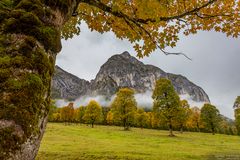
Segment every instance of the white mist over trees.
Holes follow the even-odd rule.
[[[115,95],[109,98],[107,98],[101,95],[97,95],[99,96],[85,96],[81,97],[74,101],[71,102],[73,102],[75,107],[84,106],[86,106],[89,102],[90,100],[94,100],[98,102],[101,106],[109,106],[115,97]],[[144,93],[136,93],[134,96],[136,100],[139,107],[148,108],[150,109],[152,107],[153,103],[152,95],[152,91],[148,91]],[[185,94],[183,95],[179,95],[181,100],[185,99],[186,100],[187,100],[191,107],[192,106],[196,106],[200,107],[203,106],[204,102],[196,102],[192,100],[191,96],[187,95],[189,94]],[[60,107],[65,106],[69,104],[69,101],[61,99],[57,99],[55,103],[57,107]]]

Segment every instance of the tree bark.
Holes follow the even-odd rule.
[[[54,70],[56,54],[61,50],[60,33],[61,28],[70,17],[77,4],[77,0],[12,0],[5,4],[1,0],[0,7],[0,159],[29,160],[35,159],[46,126],[49,109],[50,97],[51,80]]]

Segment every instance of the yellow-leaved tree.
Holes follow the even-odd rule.
[[[113,114],[113,118],[115,122],[119,122],[124,128],[124,130],[129,130],[130,126],[134,123],[134,116],[137,109],[137,103],[134,96],[134,92],[132,89],[126,88],[121,88],[116,94],[116,96],[111,105],[111,110]]]
[[[177,121],[176,123],[177,125],[180,129],[180,133],[184,133],[183,132],[184,127],[186,127],[186,124],[188,120],[190,117],[191,112],[190,107],[190,105],[189,105],[187,100],[181,100],[180,103],[180,110],[177,116]]]
[[[160,78],[160,79],[156,81],[155,87],[152,95],[153,101],[153,111],[157,117],[163,121],[168,125],[169,131],[169,136],[174,136],[173,131],[173,124],[177,122],[179,117],[177,116],[180,114],[181,114],[180,98],[176,91],[175,90],[170,80],[164,78]]]
[[[187,127],[192,131],[196,131],[200,132],[200,128],[204,127],[203,126],[202,123],[200,119],[201,111],[198,107],[193,107],[192,109],[191,107],[190,117],[187,122]]]
[[[55,59],[57,54],[61,49],[61,37],[66,38],[70,38],[74,35],[80,34],[80,23],[85,22],[91,30],[99,31],[100,33],[112,31],[119,39],[128,39],[133,45],[139,57],[146,56],[158,48],[165,54],[171,54],[163,50],[168,46],[174,47],[179,38],[178,34],[182,31],[185,35],[194,34],[201,30],[213,30],[224,33],[228,36],[238,37],[240,30],[240,16],[239,12],[240,4],[240,0],[144,0],[36,0],[0,0],[0,122],[1,126],[0,131],[0,159],[34,159],[37,154],[40,142],[46,126],[50,103],[50,93],[51,79],[54,71]]]
[[[91,124],[92,128],[93,128],[95,123],[100,121],[102,118],[102,108],[95,100],[91,100],[87,106],[86,107],[85,112],[83,118],[84,119],[86,123]]]
[[[73,103],[69,103],[68,105],[63,107],[60,112],[61,120],[66,123],[70,123],[73,122],[74,118],[74,110]]]
[[[238,96],[235,101],[234,105],[234,109],[235,123],[237,130],[237,134],[240,135],[240,96]]]
[[[112,125],[113,123],[113,115],[112,111],[109,111],[107,114],[106,120],[108,125]]]
[[[135,124],[136,126],[141,128],[142,129],[143,127],[147,128],[145,127],[150,127],[148,126],[149,122],[149,117],[147,113],[145,112],[143,108],[138,108],[135,114]]]

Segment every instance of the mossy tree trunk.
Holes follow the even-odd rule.
[[[74,7],[78,4],[77,0],[1,0],[0,3],[0,159],[31,160],[36,157],[42,136],[44,132],[47,120],[49,109],[51,80],[54,70],[56,54],[61,50],[60,33],[61,28],[72,14]]]

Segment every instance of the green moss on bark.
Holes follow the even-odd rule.
[[[60,29],[66,19],[71,16],[72,6],[76,1],[68,0],[1,0],[0,9],[0,123],[7,123],[4,125],[0,126],[0,159],[7,159],[14,155],[14,151],[18,151],[22,147],[26,146],[22,144],[29,140],[33,143],[35,143],[33,139],[37,140],[41,136],[43,125],[44,119],[47,115],[49,110],[51,78],[53,74],[56,54],[61,50],[61,46]],[[31,148],[31,144],[25,148]],[[59,18],[56,16],[64,16]],[[34,157],[29,158],[33,159]]]
[[[16,123],[16,125],[20,126],[24,134],[20,136],[14,133],[15,128],[11,126],[10,127],[0,128],[0,159],[7,159],[7,158],[13,150],[18,150],[18,147],[28,139],[34,135],[38,135],[40,131],[39,122],[41,117],[46,117],[49,110],[51,78],[54,70],[55,58],[56,53],[60,51],[61,47],[59,27],[54,26],[50,21],[54,16],[48,7],[46,7],[42,0],[13,0],[11,4],[11,11],[8,13],[0,7],[0,79],[0,120],[8,121],[12,121]]]
[[[0,69],[0,83],[2,83],[6,81],[10,76],[11,72],[10,73],[9,69]],[[1,88],[3,87],[0,85],[0,88]],[[0,93],[1,91],[1,89],[0,89]]]
[[[9,56],[3,56],[5,57],[0,57],[0,67],[2,68],[9,65],[11,61],[11,57]]]
[[[10,9],[10,8],[14,7],[14,1],[12,0],[1,0],[0,7],[1,8],[6,8]]]
[[[20,144],[23,143],[23,139],[18,136],[15,134],[14,133],[15,131],[13,127],[7,127],[9,128],[1,129],[0,132],[0,150],[2,154],[0,154],[0,159],[5,159],[8,155],[8,153],[9,149],[13,151],[16,150],[18,150],[20,148]],[[18,142],[16,145],[15,142]]]
[[[31,36],[35,38],[41,43],[43,44],[46,50],[51,50],[56,53],[60,51],[61,49],[60,32],[59,28],[57,28],[53,26],[49,26],[42,22],[39,17],[35,14],[21,9],[16,9],[18,10],[13,10],[11,13],[11,17],[3,21],[3,31],[6,33],[14,33],[19,34],[19,33]]]

